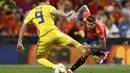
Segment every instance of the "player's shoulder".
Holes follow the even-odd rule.
[[[98,27],[104,27],[104,24],[98,20],[96,18],[96,23]]]
[[[105,25],[101,22],[98,20],[96,20],[96,24],[97,24],[96,30],[100,32],[103,32],[105,28]]]

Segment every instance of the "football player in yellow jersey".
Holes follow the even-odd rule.
[[[88,52],[89,54],[89,50],[90,49],[86,49],[89,48],[85,46],[87,45],[82,45],[76,41],[72,39],[72,38],[61,32],[60,31],[54,24],[54,22],[52,16],[53,15],[57,15],[65,17],[69,17],[72,13],[65,13],[58,10],[54,7],[50,5],[49,4],[49,0],[39,0],[39,5],[30,11],[26,18],[25,19],[21,28],[20,31],[17,47],[18,52],[22,52],[24,49],[23,44],[22,46],[22,41],[23,35],[26,29],[26,26],[31,22],[35,23],[35,25],[37,28],[39,36],[39,40],[37,44],[37,62],[42,65],[46,67],[53,68],[54,64],[48,61],[47,59],[43,58],[44,56],[50,52],[51,48],[51,47],[53,44],[62,45],[67,45],[72,46],[76,48],[83,53],[84,53]],[[87,50],[88,50],[87,52],[86,50]]]

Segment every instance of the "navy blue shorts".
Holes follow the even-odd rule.
[[[98,45],[99,44],[99,40],[91,38],[87,38],[83,41],[90,45]]]
[[[90,45],[98,45],[99,44],[99,40],[91,38],[88,38],[83,41]],[[91,50],[93,54],[93,55],[97,55],[100,56],[104,54],[104,49],[93,49],[95,48],[91,49]]]

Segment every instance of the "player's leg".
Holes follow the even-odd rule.
[[[106,60],[109,54],[109,51],[104,52],[104,50],[95,49],[91,49],[92,53],[90,56],[93,60],[94,59],[97,64],[101,64],[105,61],[103,60]]]
[[[39,64],[49,68],[53,68],[54,64],[47,60],[45,57],[49,52],[51,48],[50,46],[47,47],[46,45],[46,48],[41,45],[38,45],[37,52],[37,61]]]
[[[83,54],[76,62],[68,71],[68,73],[72,73],[82,65],[83,65],[88,57],[92,52],[89,50],[84,51],[86,52],[80,51],[84,53]],[[83,48],[84,49],[86,48],[84,47],[85,45],[83,45],[75,41],[73,41],[69,44],[72,45],[77,48],[79,49],[81,49]],[[80,47],[80,48],[79,47],[79,46],[74,45],[72,44],[77,44],[75,43],[80,44]]]
[[[87,58],[90,54],[91,53],[90,50],[86,50],[85,47],[85,45],[83,45],[78,42],[74,40],[70,37],[62,33],[59,35],[63,36],[59,38],[58,42],[60,42],[60,45],[69,45],[74,47],[78,49],[79,51],[83,53],[83,54],[78,60],[72,67],[72,69],[71,67],[72,71],[76,70],[78,68],[83,64],[85,63],[83,62],[85,62]]]
[[[90,54],[86,54],[84,57],[84,55],[80,57],[77,61],[67,72],[68,73],[72,73],[83,64],[84,64],[86,60],[89,55]],[[94,59],[95,56],[95,59],[99,57],[95,55],[91,55]],[[90,53],[92,54],[92,52]]]
[[[90,55],[91,57],[97,59],[99,55],[104,55],[104,52],[98,50],[90,49],[90,52],[88,53],[84,53],[71,68],[68,70],[68,73],[71,73],[76,70],[79,67],[83,64],[84,64],[88,56]],[[98,55],[98,56],[95,55]],[[91,55],[90,54],[91,54]]]
[[[105,55],[104,50],[95,49],[91,49],[92,53],[92,55],[102,56]]]
[[[80,52],[85,53],[86,52],[86,48],[85,50],[86,46],[81,44],[73,39],[67,35],[61,32],[59,32],[58,36],[59,34],[59,36],[57,40],[57,42],[59,45],[70,46],[74,47],[80,51]],[[57,31],[57,33],[58,33],[58,32]],[[89,51],[89,50],[88,49],[88,51]]]
[[[98,55],[103,55],[105,53],[101,51],[99,51],[96,49],[89,49],[93,52],[92,53],[90,56],[91,58],[95,60],[95,61],[99,59]],[[86,42],[82,44],[96,45],[99,44],[99,40],[91,38],[87,38],[83,41]]]
[[[49,68],[53,68],[54,64],[49,61],[45,58],[45,55],[49,54],[48,53],[48,51],[43,51],[45,52],[38,50],[37,55],[37,63],[39,63],[39,64]]]
[[[84,64],[88,56],[91,54],[91,57],[97,59],[95,58],[99,58],[95,55],[99,54],[97,55],[102,55],[102,53],[99,53],[101,52],[93,49],[90,49],[90,50],[89,54],[85,53],[87,54],[82,54],[84,55],[80,57],[77,61],[68,71],[68,73],[73,73],[73,71],[74,71],[83,64]],[[93,42],[93,40],[90,40],[89,43],[90,45],[90,42]]]
[[[40,39],[37,45],[37,62],[42,65],[49,68],[53,68],[54,64],[49,61],[44,57],[48,54],[49,54],[49,53],[51,49],[53,38],[51,35],[52,34],[48,34],[45,36],[40,38]]]
[[[68,71],[67,73],[72,73],[78,68],[85,63],[86,60],[90,54],[90,53],[87,52],[83,54],[76,62]]]
[[[49,61],[45,58],[37,58],[37,61],[39,64],[49,68],[53,68],[54,66],[54,64]]]
[[[101,64],[107,57],[109,53],[110,52],[104,52],[105,49],[91,49],[92,55],[89,56],[92,58],[97,62],[95,63]],[[98,40],[91,38],[87,38],[86,40],[86,44],[87,43],[91,45],[98,45],[99,44],[99,40]]]
[[[102,64],[107,58],[109,54],[109,51],[104,52],[104,55],[98,56],[97,60],[96,58],[95,60],[97,64]]]
[[[99,56],[104,56],[104,54],[105,56],[104,51],[95,49],[91,49],[92,53],[90,56],[93,60],[94,59],[97,64],[101,63],[100,62],[100,60]]]
[[[105,55],[103,50],[94,49],[90,49],[92,53],[90,56],[91,58],[95,60],[99,59],[98,55],[99,56],[101,56]],[[89,43],[87,44],[94,45],[95,45],[99,43],[99,41],[95,40],[90,40],[88,39],[87,43],[86,42],[82,44],[86,44]]]
[[[74,71],[81,66],[81,65],[84,64],[87,58],[89,55],[92,54],[92,53],[95,54],[93,56],[91,55],[93,57],[95,56],[95,57],[98,57],[96,55],[103,55],[103,53],[100,53],[100,51],[93,51],[93,52],[91,51],[89,54],[88,53],[84,53],[83,56],[80,57],[75,64],[67,71],[67,73],[73,73]],[[93,52],[94,52],[94,53]]]

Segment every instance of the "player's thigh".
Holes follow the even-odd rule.
[[[49,54],[49,53],[51,49],[51,45],[48,44],[44,44],[44,46],[42,41],[42,45],[40,45],[41,43],[38,45],[37,44],[37,48],[36,55],[37,53],[37,58],[45,57],[45,55]]]
[[[71,42],[74,41],[71,37],[66,34],[60,32],[60,34],[59,32],[60,37],[58,37],[57,43],[60,45],[70,45]]]
[[[42,56],[42,57],[46,55],[47,53],[48,55],[51,49],[52,45],[53,38],[52,40],[52,38],[48,36],[44,36],[43,38],[38,41],[37,46],[37,53],[36,51],[37,55],[37,58]]]

